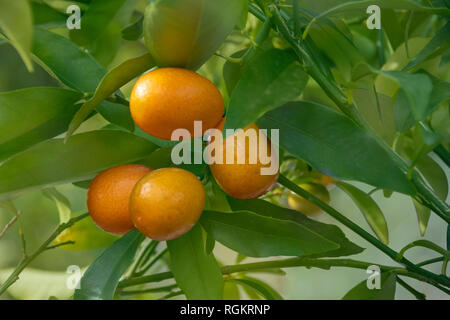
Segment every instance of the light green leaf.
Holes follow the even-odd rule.
[[[96,107],[104,100],[134,78],[141,74],[152,67],[153,62],[149,54],[144,54],[142,56],[128,60],[111,70],[104,76],[97,88],[93,97],[86,102],[78,111],[70,124],[66,137],[67,140],[73,133]]]
[[[44,140],[54,137],[66,131],[69,123],[79,106],[74,104],[83,97],[82,93],[71,90],[61,88],[39,87],[34,87],[13,91],[0,93],[0,161],[28,148],[33,145]]]
[[[392,273],[382,273],[380,281],[380,289],[368,289],[367,284],[367,280],[363,281],[349,291],[342,299],[345,300],[394,300],[395,296],[396,284],[396,275]]]
[[[242,128],[255,121],[265,113],[299,97],[306,85],[308,77],[292,52],[275,49],[271,49],[255,57],[245,69],[232,94],[227,111],[225,129],[230,128],[235,129]]]
[[[36,61],[55,78],[65,85],[76,90],[88,93],[94,92],[100,82],[107,72],[93,57],[69,40],[64,37],[40,28],[34,28],[34,42],[32,51]],[[104,101],[97,109],[102,116],[107,120],[130,131],[134,131],[134,124],[129,109],[123,105]]]
[[[113,299],[116,288],[121,277],[131,264],[139,245],[145,237],[136,230],[132,230],[114,243],[103,252],[88,268],[81,279],[80,284],[80,288],[75,290],[74,300],[109,300]]]
[[[267,300],[283,300],[282,296],[274,289],[271,286],[264,282],[258,279],[250,277],[244,277],[242,278],[237,278],[229,279],[228,281],[237,283],[250,288],[255,291]]]
[[[16,49],[27,67],[28,71],[32,72],[34,68],[32,63],[30,50],[31,51],[33,32],[33,21],[32,12],[28,0],[0,0],[0,27],[8,39],[8,40]]]
[[[59,220],[60,224],[67,223],[70,219],[72,211],[70,202],[69,201],[66,197],[55,188],[51,187],[43,190],[42,191],[44,195],[55,203],[59,214]],[[79,224],[75,224],[76,227]]]
[[[421,236],[424,236],[427,228],[430,216],[431,210],[427,207],[426,207],[419,203],[413,198],[411,198],[417,214],[419,229]]]
[[[345,192],[349,195],[358,207],[363,214],[366,220],[379,239],[385,244],[389,244],[389,237],[387,224],[384,216],[381,210],[377,204],[369,195],[355,187],[349,184],[342,182],[338,182],[337,185]]]
[[[152,153],[157,147],[149,141],[121,131],[100,130],[75,135],[65,144],[62,139],[55,139],[44,142],[7,160],[0,165],[0,201],[7,199],[19,193],[33,188],[53,186],[59,184],[86,180],[93,177],[97,173],[110,167],[139,160]]]
[[[223,286],[224,288],[222,273],[212,253],[208,255],[205,251],[205,247],[204,242],[202,228],[197,224],[186,234],[174,240],[167,241],[167,245],[170,253],[170,265],[176,281],[188,299],[201,300],[209,299],[213,300],[222,299],[223,295]]]
[[[313,168],[327,175],[345,180],[355,180],[362,181],[380,188],[393,190],[411,195],[415,192],[403,171],[399,168],[397,163],[387,151],[379,145],[377,141],[348,118],[332,109],[318,104],[303,101],[290,103],[282,107],[265,114],[258,122],[262,128],[271,129],[279,129],[280,146],[295,156],[309,163]]]
[[[234,211],[243,210],[250,211],[264,217],[295,223],[300,228],[304,230],[302,234],[312,233],[319,237],[333,242],[339,245],[338,249],[331,250],[321,253],[311,253],[307,255],[310,257],[329,257],[346,256],[359,253],[363,251],[363,249],[350,241],[345,237],[345,235],[337,226],[329,224],[325,224],[311,219],[293,210],[278,206],[266,201],[260,199],[246,200],[240,200],[228,197],[229,204]]]

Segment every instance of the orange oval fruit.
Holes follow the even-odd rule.
[[[321,209],[311,202],[300,196],[296,194],[292,193],[288,195],[288,203],[291,208],[297,211],[306,215],[313,215],[317,213],[321,212]],[[315,183],[303,183],[298,186],[311,193],[317,197],[321,200],[326,203],[330,203],[330,195],[327,189],[324,185]]]
[[[115,234],[123,234],[135,228],[134,227],[130,215],[129,207],[130,195],[135,185],[144,175],[148,173],[151,169],[145,166],[136,164],[128,164],[114,167],[106,170],[97,175],[91,183],[88,190],[87,204],[90,215],[95,223],[101,228],[106,231]]]
[[[259,131],[259,127],[255,124],[252,124],[225,139],[220,139],[217,143],[215,150],[211,152],[215,157],[223,160],[222,163],[211,163],[210,168],[215,180],[226,193],[237,199],[251,199],[259,197],[269,191],[276,182],[279,176],[278,155],[272,149],[271,143],[269,138]],[[271,162],[265,163],[260,157],[259,150],[264,147]],[[260,173],[262,168],[269,169],[274,160],[276,163],[276,168],[273,173],[265,174]],[[234,141],[234,153],[230,144]],[[220,129],[224,128],[222,122],[218,127]],[[226,158],[233,159],[230,163]],[[211,138],[211,144],[216,142]],[[262,140],[265,145],[259,145]],[[257,140],[252,141],[252,137]],[[218,151],[217,156],[214,151]],[[252,132],[256,133],[252,136]]]
[[[130,206],[131,217],[134,224],[137,229],[146,236],[152,239],[161,241],[174,239],[189,231],[195,224],[201,215],[205,204],[205,193],[203,185],[197,177],[190,172],[183,169],[175,168],[163,168],[151,172],[142,178],[136,185],[133,190],[131,195]]]
[[[171,141],[172,132],[176,129],[183,128],[188,130],[193,138],[201,136],[207,130],[216,126],[223,116],[224,110],[224,102],[220,92],[211,81],[192,71],[179,68],[159,68],[142,75],[135,84],[130,97],[130,109],[133,119],[140,128],[152,136]],[[202,121],[202,133],[194,133],[194,121]]]

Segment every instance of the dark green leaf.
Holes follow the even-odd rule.
[[[305,226],[289,220],[281,220],[261,215],[248,211],[237,211],[228,213],[209,211],[205,211],[202,216],[200,221],[207,231],[218,241],[224,245],[236,251],[252,257],[287,256],[299,256],[307,254],[316,254],[338,249],[339,245]]]
[[[109,300],[113,299],[115,290],[121,277],[131,264],[140,243],[144,237],[136,230],[131,231],[115,242],[103,252],[101,256],[96,259],[85,272],[80,282],[80,289],[75,289],[74,300]]]
[[[0,0],[0,28],[6,36],[11,44],[15,47],[25,64],[29,72],[33,72],[33,66],[31,58],[31,49],[33,33],[32,16],[31,6],[29,4],[28,0]]]
[[[141,16],[138,20],[131,24],[125,27],[122,31],[122,38],[126,40],[131,40],[129,41],[137,40],[142,36],[143,30],[143,16]]]
[[[342,182],[338,182],[337,185],[345,192],[349,195],[358,207],[363,214],[366,220],[379,239],[384,243],[387,244],[389,243],[388,227],[384,216],[381,210],[377,204],[369,195],[355,187],[349,184]]]
[[[44,140],[54,137],[66,131],[70,121],[80,106],[74,104],[83,97],[82,93],[71,90],[59,88],[35,87],[8,92],[0,93],[0,161],[14,154],[24,150],[33,145]]]
[[[271,286],[264,282],[258,279],[250,277],[247,277],[243,278],[239,278],[229,279],[228,281],[234,282],[250,288],[255,291],[262,296],[267,300],[283,300],[282,296],[274,289]]]
[[[263,128],[280,130],[280,146],[295,156],[304,160],[317,170],[329,176],[345,179],[362,181],[380,188],[394,190],[408,194],[413,194],[414,190],[405,175],[388,152],[379,145],[377,141],[348,118],[332,109],[318,104],[307,102],[293,102],[273,111],[269,112],[257,122]]]
[[[213,254],[206,254],[202,229],[198,223],[186,234],[174,240],[167,241],[167,245],[170,253],[170,265],[176,281],[188,299],[214,299],[222,299],[223,295],[223,279],[221,271],[215,259]]]
[[[275,49],[271,49],[255,57],[245,69],[243,74],[232,93],[227,111],[225,129],[230,128],[235,129],[242,128],[255,121],[265,113],[299,97],[306,85],[308,77],[292,52]]]
[[[304,215],[293,210],[277,206],[267,201],[258,199],[250,200],[240,200],[229,197],[228,198],[229,203],[233,210],[245,210],[253,212],[264,217],[285,221],[292,222],[307,230],[339,245],[338,249],[333,250],[318,254],[308,254],[309,257],[328,257],[345,256],[359,253],[363,251],[363,249],[348,240],[345,235],[337,226],[323,223],[310,219]]]
[[[363,281],[349,291],[342,299],[345,300],[394,300],[395,296],[396,284],[396,275],[392,273],[381,273],[380,289],[368,289],[366,280]]]
[[[33,188],[86,180],[93,177],[98,172],[113,166],[139,160],[152,153],[157,147],[149,141],[121,131],[99,130],[75,135],[65,144],[62,139],[55,139],[43,142],[7,160],[0,165],[0,201],[8,198],[19,192]]]
[[[448,21],[444,27],[438,32],[436,34],[430,41],[408,64],[403,70],[410,70],[424,61],[437,49],[449,41],[450,35],[450,21]]]
[[[49,73],[68,87],[84,92],[94,92],[102,79],[107,72],[93,57],[69,40],[59,35],[40,28],[34,28],[34,42],[32,51],[37,60]],[[97,109],[105,119],[111,122],[131,131],[134,129],[134,123],[128,108],[120,104],[112,103],[104,101]]]
[[[104,76],[97,88],[93,97],[85,103],[83,105],[72,120],[67,133],[66,138],[70,137],[73,133],[96,107],[104,100],[134,78],[141,74],[152,67],[153,62],[149,54],[144,54],[142,56],[128,60],[111,70]]]

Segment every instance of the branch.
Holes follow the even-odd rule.
[[[67,222],[59,225],[56,229],[42,245],[31,255],[22,259],[19,264],[4,283],[0,287],[0,296],[13,284],[19,279],[20,274],[33,260],[43,252],[49,249],[50,243],[61,233],[65,230],[70,227],[77,222],[90,215],[86,213],[73,218]]]

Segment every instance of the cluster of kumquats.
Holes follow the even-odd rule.
[[[98,174],[90,185],[88,192],[88,210],[95,223],[105,231],[116,234],[123,234],[135,228],[149,238],[157,240],[169,240],[179,237],[191,229],[200,217],[205,205],[205,192],[201,181],[192,173],[183,169],[171,167],[154,170],[140,164],[127,164],[111,168]],[[202,121],[202,136],[207,129],[215,128],[222,130],[225,122],[224,113],[224,102],[220,92],[212,82],[195,72],[180,68],[158,68],[141,76],[134,86],[130,99],[130,109],[133,119],[140,128],[152,136],[171,141],[172,131],[182,128],[188,130],[194,138],[194,121]],[[211,164],[210,169],[216,181],[227,194],[239,199],[249,199],[258,197],[270,190],[277,180],[279,172],[269,175],[261,175],[261,168],[267,166],[257,158],[256,163],[249,161],[250,147],[240,144],[238,136],[250,129],[256,130],[258,147],[260,143],[266,143],[265,150],[271,150],[271,143],[268,137],[260,139],[257,125],[252,124],[242,130],[216,143],[223,143],[223,148],[217,148],[227,154],[226,146],[228,139],[235,139],[234,152],[235,161]],[[245,164],[238,163],[236,158],[241,152],[245,153]]]

